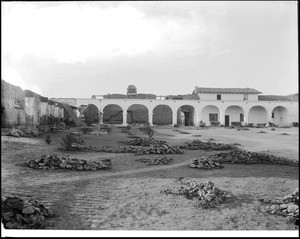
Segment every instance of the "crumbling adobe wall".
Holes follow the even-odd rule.
[[[25,125],[26,123],[25,110],[25,94],[23,90],[19,87],[6,82],[3,80],[1,80],[1,104],[4,108],[4,110],[2,114],[1,115],[1,128],[12,127],[19,125]]]

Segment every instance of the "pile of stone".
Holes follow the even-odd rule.
[[[191,165],[188,166],[192,168],[207,169],[220,169],[225,168],[217,162],[212,160],[207,157],[203,156],[202,156],[194,159]]]
[[[149,165],[155,165],[164,164],[168,164],[175,159],[171,158],[169,158],[165,156],[158,156],[154,158],[140,158],[135,160],[138,161],[145,162]]]
[[[172,194],[183,195],[189,199],[197,198],[198,200],[197,206],[204,208],[208,208],[215,207],[223,203],[228,198],[232,196],[219,189],[214,186],[214,183],[207,181],[209,182],[203,183],[199,183],[193,180],[189,179],[185,179],[181,177],[180,176],[179,181],[184,185],[177,189],[165,189],[161,191],[161,193]]]
[[[102,169],[111,169],[112,165],[111,163],[111,159],[104,159],[97,162],[95,161],[89,161],[81,159],[74,158],[70,158],[70,156],[66,155],[64,155],[60,157],[56,155],[44,155],[40,158],[42,159],[33,160],[17,165],[25,166],[36,169],[50,170],[63,169],[74,170],[83,171],[90,170],[94,171]]]
[[[288,194],[283,197],[276,200],[270,200],[260,199],[259,201],[270,204],[266,207],[261,209],[264,213],[265,212],[272,214],[280,215],[286,217],[288,221],[292,222],[297,225],[299,225],[299,189],[297,189],[292,193]]]
[[[210,141],[206,142],[199,140],[193,140],[193,141],[182,146],[179,146],[180,149],[197,150],[231,150],[236,149],[236,147],[230,144],[215,143],[215,142]]]
[[[136,138],[138,139],[127,141],[121,141],[119,142],[125,144],[129,145],[138,146],[142,146],[146,147],[148,146],[167,145],[167,142],[162,140],[159,140],[151,138]]]
[[[85,142],[84,140],[79,137],[74,137],[76,145],[77,144],[81,144]]]
[[[29,128],[19,129],[13,129],[7,134],[8,136],[19,137],[17,138],[22,137],[39,137],[40,135],[39,131],[36,129],[28,127]]]
[[[10,196],[7,196],[1,199],[1,217],[4,228],[9,229],[35,229],[42,228],[46,225],[44,219],[55,216],[51,209],[47,208],[42,204],[37,201],[31,197],[26,197],[22,198]]]
[[[277,164],[295,166],[299,166],[299,162],[295,160],[291,160],[283,157],[279,157],[263,153],[255,152],[240,150],[232,150],[234,151],[219,153],[212,156],[214,161],[221,163],[243,164]]]
[[[183,150],[179,149],[179,147],[175,146],[174,147],[167,145],[155,146],[143,147],[123,146],[114,147],[108,146],[95,147],[91,146],[85,146],[75,143],[73,143],[71,147],[73,149],[71,150],[86,151],[104,152],[111,153],[134,153],[138,155],[149,154],[183,154]]]

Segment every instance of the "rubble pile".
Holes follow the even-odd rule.
[[[96,147],[90,146],[85,146],[75,143],[74,142],[71,146],[71,150],[86,151],[106,152],[109,153],[134,153],[139,155],[148,154],[183,154],[183,150],[176,146],[171,146],[163,144],[160,146],[150,146],[146,147],[122,146],[115,147],[107,146]]]
[[[136,138],[138,139],[127,141],[120,141],[120,143],[127,144],[127,145],[140,146],[145,146],[143,147],[151,146],[155,146],[165,144],[167,144],[167,142],[162,140],[159,140],[151,138]]]
[[[168,164],[175,159],[171,158],[167,158],[166,156],[158,156],[154,158],[140,158],[135,160],[138,161],[145,162],[149,165],[155,165],[164,164]]]
[[[211,140],[207,142],[206,142],[199,140],[193,140],[193,141],[189,143],[185,143],[185,145],[181,146],[179,146],[180,149],[197,150],[231,150],[236,149],[236,147],[230,144],[225,144],[212,142]]]
[[[220,169],[225,168],[217,162],[212,160],[207,157],[203,156],[202,156],[194,159],[191,165],[188,166],[192,168],[209,169]]]
[[[180,176],[179,181],[184,185],[177,189],[165,189],[161,191],[161,193],[172,194],[183,195],[189,199],[197,198],[198,200],[197,206],[205,208],[215,207],[223,203],[228,197],[232,196],[219,189],[214,186],[214,183],[207,181],[209,182],[203,183],[199,183],[193,180],[189,179],[185,179],[181,177]]]
[[[75,139],[75,143],[77,144],[81,144],[85,142],[84,140],[79,137],[74,137]]]
[[[81,159],[74,158],[70,158],[70,156],[66,155],[64,155],[60,157],[56,155],[44,155],[40,158],[42,159],[32,160],[21,164],[21,166],[25,166],[36,169],[50,170],[61,169],[65,169],[82,171],[91,170],[93,171],[101,169],[110,169],[112,165],[111,163],[111,159],[104,159],[100,161],[96,162],[97,161],[89,161]]]
[[[1,217],[4,228],[9,229],[36,229],[45,227],[45,222],[46,218],[55,216],[51,209],[47,208],[42,204],[37,201],[31,197],[26,197],[22,198],[10,196],[7,196],[1,199]]]
[[[275,156],[263,153],[246,151],[240,150],[232,150],[234,151],[219,153],[212,156],[213,160],[218,162],[221,163],[244,164],[277,164],[295,166],[299,166],[299,162],[295,160],[294,161],[286,158],[280,157]]]
[[[288,221],[292,222],[297,225],[299,225],[299,189],[297,189],[292,193],[288,194],[283,197],[276,200],[270,200],[260,199],[259,201],[270,204],[266,207],[261,209],[264,213],[265,212],[272,214],[280,215],[286,217]]]
[[[19,137],[37,137],[41,136],[40,132],[36,128],[26,127],[28,128],[13,129],[7,134],[8,136]]]

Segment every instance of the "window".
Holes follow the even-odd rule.
[[[217,100],[221,100],[221,95],[218,94],[217,96]]]
[[[271,117],[274,118],[274,114],[273,112]]]
[[[248,94],[243,94],[243,99],[247,101],[248,99]]]
[[[240,122],[243,122],[244,120],[244,115],[242,114],[240,114]]]
[[[218,121],[218,114],[211,114],[213,113],[209,114],[209,121]]]

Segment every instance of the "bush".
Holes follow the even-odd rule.
[[[291,124],[295,127],[299,127],[299,123],[298,122],[294,122]]]
[[[62,146],[63,146],[65,150],[70,151],[71,149],[72,144],[77,142],[76,138],[75,136],[71,134],[68,134],[62,137],[62,141],[60,142]]]
[[[174,124],[174,127],[179,127],[179,125],[178,124]]]
[[[50,135],[46,135],[45,140],[48,145],[50,144],[52,140],[51,141],[51,136]]]
[[[130,124],[129,126],[128,124],[125,128],[128,130],[132,129],[131,128]]]
[[[205,127],[206,125],[206,123],[201,120],[199,124],[200,127]]]
[[[149,138],[153,138],[152,137],[154,133],[154,131],[153,127],[149,126],[148,125],[145,129],[145,131],[149,137]]]
[[[82,134],[88,134],[86,133],[92,132],[92,128],[87,127],[83,127],[79,129],[84,133]]]

